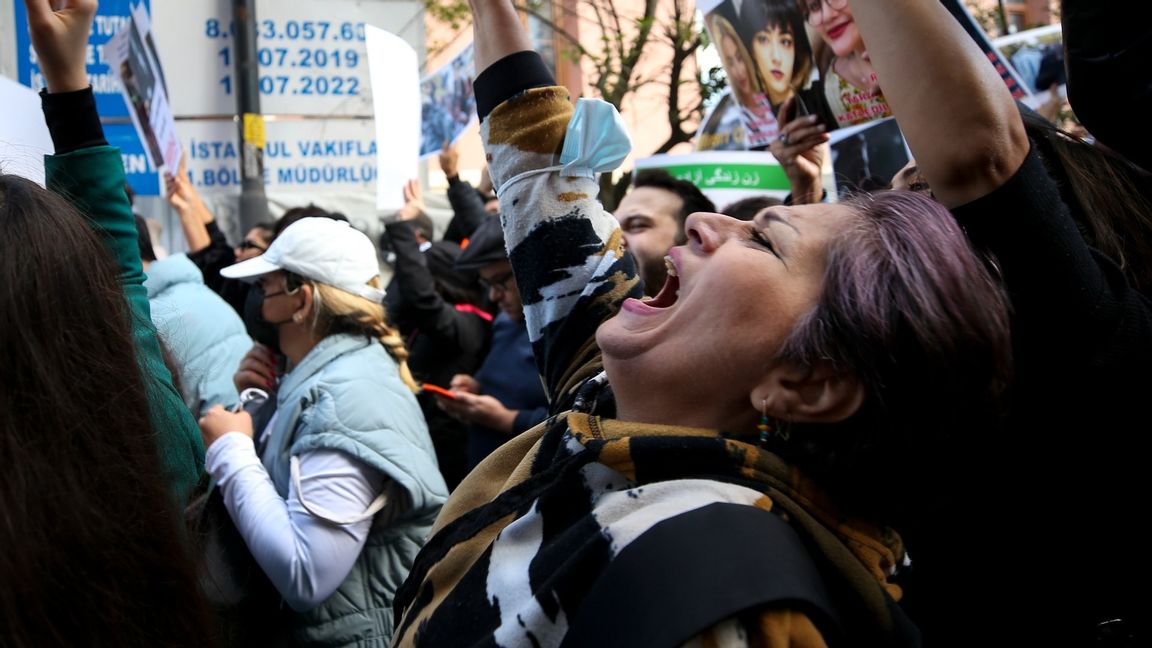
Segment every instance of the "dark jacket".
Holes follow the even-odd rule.
[[[205,284],[224,299],[242,318],[244,314],[244,307],[250,287],[249,283],[220,276],[220,270],[235,263],[236,259],[234,250],[214,220],[206,224],[210,239],[209,246],[194,252],[189,252],[187,256],[202,272]]]
[[[449,184],[447,195],[454,215],[445,232],[443,240],[461,243],[471,235],[487,215],[484,206],[484,202],[471,184],[456,177],[448,178]]]
[[[396,256],[393,277],[388,287],[386,306],[389,318],[401,331],[409,351],[408,365],[417,381],[447,387],[455,373],[473,374],[487,355],[491,332],[491,314],[471,304],[450,304],[437,292],[433,275],[416,241],[412,227],[407,222],[394,222],[385,226]],[[437,406],[435,396],[421,392],[417,397],[426,418],[436,451],[440,468],[451,490],[466,473],[465,460],[466,432],[463,424],[450,417]]]

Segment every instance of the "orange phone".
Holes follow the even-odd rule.
[[[451,399],[455,399],[456,395],[451,391],[442,387],[429,383],[424,383],[422,389],[435,395]]]

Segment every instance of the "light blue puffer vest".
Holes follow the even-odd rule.
[[[435,454],[420,407],[410,390],[399,377],[397,364],[378,341],[347,335],[332,335],[322,340],[284,378],[278,394],[278,410],[261,458],[279,494],[288,498],[291,457],[316,448],[341,450],[385,474],[394,485],[389,503],[375,518],[367,542],[348,576],[335,592],[314,610],[294,615],[297,624],[292,635],[300,646],[387,646],[393,632],[393,600],[396,589],[402,584],[448,493],[437,465]]]
[[[217,404],[230,408],[238,403],[238,394],[233,382],[233,376],[245,354],[251,349],[253,344],[239,315],[219,296],[204,284],[202,272],[185,254],[178,254],[150,263],[144,284],[149,300],[152,320],[179,367],[182,396],[188,408],[198,416]]]

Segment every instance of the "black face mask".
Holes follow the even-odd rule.
[[[291,320],[286,320],[282,322],[269,322],[262,317],[262,306],[264,299],[263,291],[257,286],[252,286],[248,291],[245,301],[243,319],[248,333],[253,340],[272,349],[277,355],[282,355],[279,339],[278,326]]]

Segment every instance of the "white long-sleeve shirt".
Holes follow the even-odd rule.
[[[227,509],[255,559],[288,604],[297,612],[312,609],[331,595],[347,576],[364,546],[372,524],[372,517],[351,522],[361,517],[384,491],[388,481],[386,475],[344,453],[333,450],[319,450],[303,453],[299,458],[299,479],[291,482],[287,500],[281,498],[257,455],[251,437],[234,431],[217,439],[207,451],[206,468],[221,489]]]

